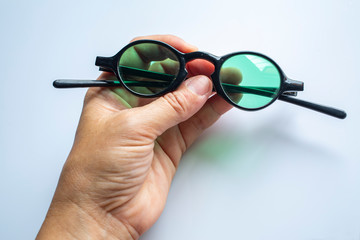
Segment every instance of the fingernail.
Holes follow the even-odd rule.
[[[201,96],[206,95],[210,90],[211,84],[209,78],[208,78],[205,76],[196,76],[198,77],[194,77],[187,80],[186,83],[187,88],[194,93]]]

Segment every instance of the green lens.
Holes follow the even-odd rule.
[[[118,67],[120,78],[127,87],[133,91],[139,94],[151,96],[163,91],[171,85],[176,78],[179,72],[179,60],[173,51],[166,47],[155,43],[139,43],[128,48],[124,51],[120,58]]]
[[[251,109],[255,109],[263,107],[270,103],[277,95],[279,91],[281,83],[281,77],[279,71],[274,64],[265,58],[254,54],[246,53],[248,54],[241,54],[235,55],[225,60],[220,70],[220,81],[224,91],[231,101],[242,108]]]

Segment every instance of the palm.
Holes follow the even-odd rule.
[[[161,136],[148,135],[149,129],[144,129],[142,125],[137,125],[135,119],[126,123],[121,120],[132,111],[136,111],[137,108],[128,108],[122,99],[126,99],[136,105],[145,104],[139,100],[123,94],[121,99],[111,91],[104,89],[94,89],[89,91],[87,99],[88,104],[98,106],[89,112],[85,109],[83,114],[89,123],[89,127],[100,124],[103,131],[94,133],[90,138],[94,140],[92,149],[101,149],[100,153],[93,153],[97,157],[93,159],[94,164],[101,162],[97,167],[96,180],[92,183],[94,196],[99,207],[112,215],[121,222],[125,221],[140,233],[146,231],[158,218],[164,207],[171,182],[182,154],[191,140],[182,137],[181,129],[187,126],[187,121],[173,127],[164,132]],[[81,136],[77,136],[77,141],[81,142]],[[102,116],[101,122],[98,116]],[[127,138],[119,138],[120,135]],[[82,126],[82,120],[79,125]]]
[[[140,234],[150,228],[160,215],[164,207],[171,182],[180,159],[182,155],[203,130],[217,120],[220,115],[232,107],[216,94],[191,118],[167,130],[160,135],[148,134],[152,130],[141,125],[139,119],[133,118],[127,122],[122,121],[129,116],[136,116],[137,107],[145,105],[154,100],[135,97],[123,89],[90,89],[88,95],[88,102],[93,101],[96,106],[95,111],[88,114],[89,118],[93,118],[94,124],[98,124],[98,116],[104,116],[105,120],[103,128],[108,130],[100,132],[101,136],[96,136],[92,138],[104,138],[108,139],[102,142],[107,144],[102,147],[111,150],[102,152],[109,154],[101,157],[108,160],[101,167],[100,181],[101,187],[97,197],[99,206],[122,222],[125,221],[133,227]],[[114,76],[105,73],[102,78],[111,78]],[[97,145],[94,149],[101,147]],[[207,65],[205,71],[209,69]]]
[[[128,223],[138,231],[136,232],[143,232],[152,226],[160,215],[164,207],[171,182],[171,181],[176,169],[176,162],[180,159],[173,159],[168,155],[172,155],[179,147],[178,145],[174,145],[172,149],[163,148],[156,140],[153,151],[149,152],[145,158],[139,156],[138,161],[143,161],[145,166],[150,162],[150,166],[147,171],[138,170],[142,175],[141,177],[137,176],[132,176],[138,179],[137,187],[127,193],[131,196],[129,201],[122,205],[118,208],[113,210],[112,213],[116,218],[120,220],[127,219]],[[177,131],[177,126],[168,131],[170,132]],[[132,169],[131,172],[137,172],[136,169]],[[165,136],[162,140],[168,141]]]

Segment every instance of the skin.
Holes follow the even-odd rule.
[[[208,78],[214,70],[213,65],[203,60],[195,60],[188,64],[189,78],[175,91],[156,99],[138,99],[123,89],[90,88],[85,97],[83,109],[72,149],[64,166],[50,208],[36,239],[137,239],[154,224],[163,210],[172,180],[183,154],[206,128],[210,126],[232,107],[220,97],[212,92],[212,81]],[[198,50],[194,47],[176,36],[166,35],[154,35],[134,39],[152,39],[165,42],[185,53]],[[115,77],[110,73],[103,73],[98,79],[111,79]]]

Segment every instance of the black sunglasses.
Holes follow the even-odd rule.
[[[101,71],[111,72],[115,74],[118,80],[55,80],[53,86],[57,88],[92,87],[124,87],[133,94],[140,97],[158,97],[175,90],[187,77],[186,63],[195,59],[203,59],[212,63],[215,69],[211,76],[213,82],[214,90],[230,104],[244,110],[258,110],[267,107],[277,99],[311,109],[343,120],[346,116],[345,111],[308,102],[294,98],[298,91],[303,91],[303,82],[289,79],[275,62],[265,55],[254,52],[236,52],[220,57],[204,52],[198,52],[183,53],[163,42],[152,40],[139,40],[129,44],[112,57],[97,57],[95,65],[100,67]]]

